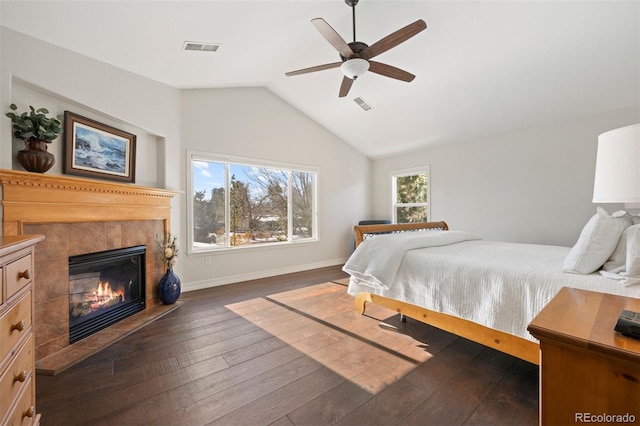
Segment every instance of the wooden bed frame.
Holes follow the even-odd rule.
[[[371,293],[364,292],[358,294],[355,298],[355,307],[358,313],[364,314],[367,302],[376,304],[393,310],[405,316],[452,333],[467,339],[514,356],[537,365],[540,364],[539,345],[532,341],[500,331],[463,319]],[[354,227],[356,246],[360,244],[364,239],[380,234],[413,231],[448,230],[448,225],[444,221],[419,223],[399,224],[360,225]]]

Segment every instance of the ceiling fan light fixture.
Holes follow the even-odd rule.
[[[343,74],[347,77],[353,80],[361,76],[368,70],[370,65],[368,61],[364,59],[360,58],[354,58],[344,61],[340,68]]]

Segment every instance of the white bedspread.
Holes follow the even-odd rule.
[[[367,278],[367,274],[355,273],[351,276],[348,293],[354,296],[360,292],[367,292],[399,300],[469,320],[479,324],[531,340],[536,341],[525,328],[537,314],[553,297],[564,286],[640,298],[640,286],[625,287],[617,281],[606,278],[596,273],[588,275],[567,274],[562,272],[562,264],[570,248],[566,247],[472,240],[420,248],[412,248],[401,254],[391,255],[384,242],[376,243],[378,251],[369,256],[373,263],[364,267],[363,253],[357,254],[364,243],[359,246],[345,266],[345,271],[351,274],[347,265],[359,264],[360,270],[378,274],[385,256],[391,257],[391,268],[375,278]],[[388,235],[388,240],[403,234]],[[383,235],[370,240],[374,241],[387,236]],[[411,241],[415,247],[419,246],[418,241]],[[442,234],[455,232],[443,230]],[[427,236],[430,232],[418,233]],[[398,264],[397,255],[401,258]]]
[[[464,241],[481,239],[473,234],[460,231],[429,231],[427,232],[408,232],[397,234],[391,234],[381,235],[364,240],[344,265],[343,270],[351,275],[355,280],[364,284],[385,289],[389,289],[393,283],[399,267],[407,251],[422,248],[447,245]]]

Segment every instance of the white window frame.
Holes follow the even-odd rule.
[[[272,249],[276,247],[288,246],[292,244],[303,244],[317,242],[319,233],[318,226],[318,205],[317,201],[318,193],[319,168],[313,166],[271,161],[246,157],[232,156],[226,156],[199,151],[187,150],[187,223],[188,245],[187,254],[210,254],[241,250],[251,250]],[[230,188],[229,184],[231,176],[230,171],[231,165],[262,167],[290,171],[312,173],[314,174],[312,205],[312,217],[313,235],[309,238],[294,240],[291,223],[293,218],[291,174],[289,174],[287,206],[288,223],[287,232],[288,242],[273,242],[242,246],[230,246],[227,238],[226,246],[206,247],[194,247],[194,212],[193,199],[194,189],[192,161],[199,161],[222,163],[225,167],[225,229],[230,230]]]
[[[425,206],[427,209],[427,221],[431,221],[431,186],[430,165],[393,171],[391,173],[391,210],[392,223],[397,224],[397,207],[420,207]],[[421,174],[425,173],[427,177],[427,203],[398,203],[397,198],[397,178],[407,176]]]

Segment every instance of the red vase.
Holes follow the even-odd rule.
[[[43,140],[25,140],[26,149],[18,151],[17,160],[25,170],[32,172],[43,173],[49,170],[55,163],[55,159],[54,155],[48,152],[47,143]]]

